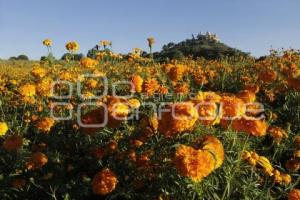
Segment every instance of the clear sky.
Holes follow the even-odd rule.
[[[24,53],[33,59],[37,59],[46,54],[46,49],[41,43],[44,38],[52,38],[54,55],[60,57],[65,51],[64,44],[70,40],[76,40],[80,45],[80,52],[85,53],[102,39],[112,40],[114,52],[128,53],[133,47],[147,48],[146,37],[151,36],[156,37],[155,51],[161,50],[162,45],[172,41],[178,42],[200,32],[210,31],[218,34],[222,42],[257,56],[266,55],[271,47],[276,48],[300,48],[300,0],[150,0],[51,0],[0,0],[0,58],[6,58]]]

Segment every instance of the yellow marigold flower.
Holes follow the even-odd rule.
[[[31,84],[26,84],[24,85],[19,88],[19,92],[22,96],[27,97],[31,97],[36,95],[36,89],[35,85]]]
[[[100,42],[100,46],[105,46],[103,47],[110,46],[112,45],[112,42],[108,40],[101,40]]]
[[[206,135],[208,136],[204,136],[202,140],[202,149],[207,151],[212,154],[215,161],[215,169],[220,167],[221,166],[223,162],[225,157],[223,145],[222,144],[217,138],[210,135]]]
[[[200,181],[211,173],[215,168],[215,161],[212,155],[208,151],[202,150],[197,150],[191,147],[185,145],[181,145],[177,148],[174,159],[174,163],[180,175],[188,177],[192,179],[193,181],[198,182]]]
[[[4,122],[0,122],[0,136],[1,136],[5,135],[8,130],[8,127],[6,123]]]
[[[112,117],[113,117],[117,118],[115,119],[122,118],[126,117],[129,113],[130,111],[129,106],[124,99],[124,101],[122,101],[122,99],[117,98],[113,97],[109,97],[110,102],[109,103],[107,107],[108,109],[108,111]]]
[[[149,47],[153,47],[151,46],[155,43],[155,39],[152,37],[151,37],[147,38],[147,39]]]
[[[263,156],[259,156],[259,157],[257,161],[257,162],[260,166],[264,168],[265,172],[269,173],[273,171],[273,168],[270,162],[267,158]]]
[[[300,200],[300,190],[298,189],[293,189],[289,192],[288,196],[288,200]]]
[[[159,124],[158,128],[159,132],[163,133],[166,137],[171,137],[180,133],[191,130],[194,126],[194,125],[198,118],[198,113],[196,109],[192,103],[190,102],[185,102],[181,103],[177,103],[170,105],[169,104],[166,108],[167,111],[162,113],[161,119],[159,119]]]
[[[91,69],[95,67],[98,63],[98,61],[87,57],[86,58],[82,58],[80,61],[81,66],[83,66],[85,68]]]
[[[142,90],[143,81],[142,77],[141,77],[138,75],[134,75],[131,80],[132,85],[133,83],[134,88],[131,89],[132,92],[136,92],[140,93]]]
[[[99,195],[106,195],[110,193],[115,189],[118,182],[118,180],[115,174],[109,169],[103,169],[103,170],[97,173],[94,177],[92,181],[92,189],[94,194]]]
[[[132,108],[136,109],[140,107],[141,105],[140,101],[137,99],[130,99],[128,102],[131,108]]]
[[[286,184],[290,184],[292,180],[290,175],[288,174],[281,174],[282,182],[282,183]]]
[[[52,45],[52,40],[50,39],[46,39],[43,41],[43,45],[47,46],[48,47]]]
[[[43,132],[47,132],[46,133],[50,131],[53,126],[55,121],[54,120],[53,118],[49,117],[44,117],[37,121],[36,127],[41,131]]]
[[[7,137],[3,143],[3,145],[2,145],[5,150],[10,152],[12,151],[16,151],[21,148],[21,147],[23,144],[23,138],[20,136],[16,135],[12,135],[12,136]]]
[[[43,78],[43,79],[39,81],[36,85],[36,90],[37,94],[42,96],[49,97],[51,96],[51,89],[53,81],[51,78]]]
[[[46,69],[45,69],[41,67],[37,66],[33,68],[31,72],[32,75],[36,78],[43,78],[46,74],[47,73]]]
[[[27,169],[34,169],[32,170],[36,169],[41,168],[48,162],[48,157],[44,154],[40,152],[37,152],[33,153],[29,159],[29,160],[26,164]]]
[[[73,52],[73,53],[78,51],[79,49],[79,44],[78,43],[74,41],[71,41],[66,44],[66,49],[71,52]]]
[[[85,83],[87,86],[88,87],[92,89],[96,88],[98,84],[98,82],[97,81],[93,79],[90,79],[85,82]]]

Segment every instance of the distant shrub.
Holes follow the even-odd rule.
[[[73,54],[73,55],[69,53],[65,53],[61,58],[61,60],[66,60],[70,59],[68,60],[72,59],[70,60],[80,61],[84,56],[82,53],[78,54]]]
[[[17,58],[17,60],[29,60],[28,56],[24,55],[19,55]]]

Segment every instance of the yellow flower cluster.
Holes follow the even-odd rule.
[[[98,61],[90,58],[83,58],[80,60],[80,64],[85,68],[91,69],[95,67],[98,63]]]
[[[257,154],[258,153],[245,151],[242,155],[242,159],[248,162],[250,165],[255,166],[262,168],[264,173],[269,176],[273,178],[276,183],[283,184],[289,184],[291,181],[291,176],[288,174],[283,173],[276,169],[274,169],[270,162],[267,158],[263,156],[260,156]]]

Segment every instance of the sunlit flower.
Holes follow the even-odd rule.
[[[214,170],[215,166],[215,162],[212,153],[211,155],[208,151],[202,150],[197,150],[192,147],[184,145],[180,145],[176,150],[176,153],[174,159],[174,163],[180,175],[190,177],[193,181],[198,182],[200,181],[207,176]]]
[[[27,97],[31,97],[36,95],[36,89],[35,85],[31,84],[26,84],[24,85],[19,88],[19,92],[22,96]]]
[[[66,44],[66,49],[71,52],[74,53],[78,51],[79,49],[79,44],[78,43],[74,41],[71,41]]]
[[[268,125],[265,121],[256,119],[257,118],[246,117],[248,118],[243,117],[242,118],[235,120],[233,120],[232,125],[232,129],[233,129],[240,132],[244,132],[250,134],[254,136],[264,136],[266,133],[268,126]]]
[[[48,47],[52,45],[52,40],[50,39],[46,39],[43,41],[43,45],[47,46]]]
[[[133,91],[131,92],[136,92],[140,93],[142,91],[143,79],[138,75],[134,75],[131,80],[132,85],[133,83],[134,88],[130,89]]]
[[[162,113],[161,119],[159,119],[159,124],[158,128],[160,132],[164,134],[165,136],[170,137],[182,132],[191,130],[193,127],[198,118],[198,113],[196,109],[192,103],[190,102],[185,102],[181,103],[177,103],[167,106],[166,109],[167,111]]]
[[[91,69],[95,67],[98,63],[98,61],[87,57],[86,58],[82,58],[80,61],[81,66],[83,66],[85,68]]]
[[[4,122],[0,122],[0,136],[1,136],[5,135],[8,130],[8,127],[6,123]]]
[[[151,78],[153,79],[148,79],[144,81],[143,86],[143,91],[147,93],[146,94],[149,96],[152,96],[160,87],[157,81],[158,80]]]

